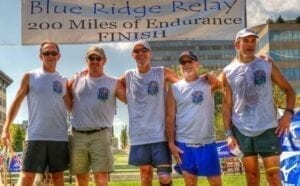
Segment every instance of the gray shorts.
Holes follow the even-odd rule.
[[[27,172],[29,172],[44,173],[47,168],[49,170],[48,171],[52,173],[56,172],[60,172],[68,169],[69,159],[69,151],[68,142],[64,141],[26,141],[23,153],[23,156],[22,171]]]
[[[70,168],[71,174],[78,174],[89,173],[91,169],[94,172],[113,172],[113,157],[111,148],[112,142],[112,128],[107,128],[90,134],[77,132],[73,130],[73,134],[70,138],[70,149],[71,157]]]

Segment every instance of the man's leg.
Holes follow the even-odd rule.
[[[210,185],[213,186],[221,186],[222,184],[221,176],[208,176],[207,178]]]
[[[264,165],[265,169],[265,172],[266,178],[269,184],[270,185],[274,186],[281,185],[280,168],[280,160],[279,156],[271,156],[267,157],[264,157],[263,160]]]
[[[142,165],[144,166],[139,166],[140,170],[141,186],[152,186],[153,173],[153,169],[152,165]]]
[[[21,175],[21,184],[19,185],[24,186],[32,186],[34,182],[35,174],[36,173],[28,172],[22,172]]]
[[[51,173],[52,177],[53,185],[56,186],[63,186],[64,184],[64,172],[63,171],[59,172]]]
[[[108,186],[108,178],[109,174],[106,172],[96,172],[98,173],[94,173],[94,179],[96,186]]]
[[[90,177],[89,173],[85,173],[83,174],[77,174],[76,177],[76,186],[88,186],[89,182],[89,177]]]
[[[171,186],[172,184],[172,180],[171,176],[172,168],[170,165],[166,164],[164,165],[158,165],[157,168],[157,175],[161,186]]]
[[[187,172],[188,171],[182,171],[183,176],[185,183],[186,186],[197,186],[197,175],[192,174]]]
[[[247,182],[247,185],[255,186],[259,186],[260,180],[260,172],[258,163],[258,159],[257,155],[253,155],[255,156],[247,156],[242,159],[243,164],[245,169],[246,178]]]

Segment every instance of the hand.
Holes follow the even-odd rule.
[[[79,71],[79,76],[82,77],[86,76],[88,73],[88,68],[84,68],[80,73]]]
[[[235,149],[238,145],[236,138],[233,136],[228,136],[227,139],[227,144],[230,150],[231,150]]]
[[[171,143],[170,145],[169,143],[169,148],[171,152],[172,153],[175,160],[179,165],[180,163],[181,165],[182,161],[180,157],[180,154],[184,153],[183,152],[182,150],[173,143]]]
[[[202,75],[208,82],[211,86],[212,87],[219,87],[220,85],[220,83],[217,77],[214,72],[209,72],[211,73],[206,73],[203,75]]]
[[[285,112],[282,117],[278,120],[278,126],[276,130],[276,133],[278,137],[280,137],[288,132],[289,130],[290,125],[292,116],[289,112]]]
[[[5,129],[3,129],[1,138],[2,140],[2,142],[5,147],[9,147],[10,141],[10,134],[8,131],[7,133]]]
[[[273,59],[272,58],[265,55],[260,55],[259,57],[270,63],[274,63]]]

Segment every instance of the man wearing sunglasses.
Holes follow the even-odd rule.
[[[109,76],[104,73],[104,65],[106,64],[107,60],[104,50],[96,46],[91,46],[87,52],[86,57],[87,75],[80,75],[76,74],[69,84],[69,92],[70,100],[72,100],[72,133],[70,142],[71,160],[70,164],[71,168],[71,173],[76,175],[76,179],[77,185],[88,185],[90,169],[92,171],[94,176],[94,180],[97,186],[108,186],[108,174],[113,171],[113,157],[111,149],[112,126],[114,116],[116,112],[116,96],[125,103],[125,88],[121,87],[122,85],[117,79],[117,78]]]
[[[219,186],[221,185],[220,168],[219,160],[215,141],[214,122],[214,91],[219,87],[217,83],[209,83],[206,76],[199,76],[199,63],[196,55],[190,51],[183,51],[179,58],[180,68],[183,78],[183,79],[172,85],[167,94],[166,103],[166,131],[169,147],[176,161],[185,181],[185,185],[197,185],[198,176],[206,176],[210,185]]]
[[[17,114],[23,99],[27,96],[29,119],[23,155],[22,173],[21,179],[22,185],[33,185],[34,179],[36,173],[44,173],[47,167],[52,176],[53,184],[56,186],[60,186],[64,185],[64,180],[63,171],[68,169],[69,158],[68,145],[67,122],[66,123],[67,113],[64,103],[66,100],[66,87],[67,79],[56,71],[56,67],[57,63],[60,58],[60,51],[58,45],[51,41],[45,41],[40,46],[40,54],[39,56],[42,62],[42,67],[24,74],[20,87],[14,100],[8,111],[3,129],[2,136],[3,144],[6,146],[10,145],[10,134],[9,129]]]
[[[152,185],[153,173],[153,167],[156,167],[159,180],[161,185],[167,186],[171,185],[171,156],[167,144],[165,134],[165,97],[166,83],[175,83],[178,79],[177,75],[169,69],[162,67],[151,67],[152,51],[149,43],[143,40],[139,40],[133,44],[132,55],[136,63],[136,69],[129,70],[120,78],[126,89],[126,93],[129,116],[129,133],[130,145],[129,164],[140,167],[141,183],[142,186],[148,186]]]

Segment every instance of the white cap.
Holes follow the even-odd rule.
[[[257,34],[255,32],[248,28],[245,28],[241,30],[236,34],[235,41],[236,41],[241,38],[243,38],[249,36],[256,36],[254,37],[259,38]]]
[[[139,40],[135,42],[134,43],[132,49],[133,50],[134,50],[136,46],[141,45],[148,49],[149,51],[153,51],[152,50],[149,43],[147,41],[143,40]]]

